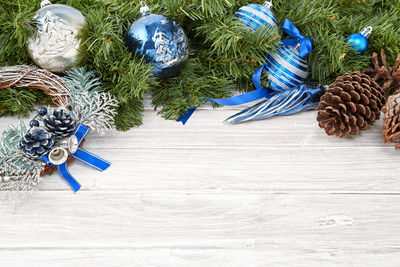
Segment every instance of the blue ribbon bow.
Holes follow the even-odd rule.
[[[305,38],[299,31],[293,23],[288,19],[286,19],[283,24],[282,28],[286,33],[295,38],[296,39],[286,39],[282,40],[283,44],[283,45],[296,47],[299,43],[300,45],[300,49],[299,53],[302,58],[306,56],[310,53],[312,52],[312,46],[313,40],[310,38]]]
[[[79,147],[76,152],[69,155],[74,158],[97,170],[102,171],[106,170],[111,164],[111,163]],[[68,169],[68,164],[69,163],[65,162],[57,167],[60,174],[70,185],[75,192],[79,190],[81,186],[73,177],[70,173]],[[90,130],[88,127],[80,123],[75,129],[74,134],[77,138],[79,146],[88,134]],[[46,156],[42,156],[42,160],[49,166],[55,166],[50,161],[47,155]]]

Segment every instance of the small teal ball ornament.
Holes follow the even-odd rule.
[[[262,5],[256,4],[250,4],[242,7],[235,13],[235,17],[242,21],[243,24],[255,31],[262,26],[272,27],[273,28],[278,29],[277,22],[275,16],[272,11],[272,2],[266,2]]]
[[[155,66],[154,75],[159,78],[168,78],[176,74],[179,69],[189,56],[189,52],[188,39],[185,33],[179,24],[175,21],[164,16],[150,13],[148,6],[140,8],[143,16],[132,24],[125,38],[125,41],[128,48],[133,54],[144,58],[149,63]]]
[[[368,39],[367,39],[372,32],[373,28],[371,27],[366,27],[359,33],[355,33],[350,35],[346,42],[349,44],[351,44],[351,47],[361,54],[365,53],[367,51],[368,47]]]
[[[268,72],[268,79],[270,84],[270,88],[276,91],[281,92],[286,91],[292,88],[299,86],[305,82],[309,73],[307,61],[304,58],[300,57],[298,46],[296,47],[286,46],[282,46],[276,53],[271,55],[269,54],[266,55],[266,62],[264,70]]]

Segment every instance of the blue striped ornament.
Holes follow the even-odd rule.
[[[292,88],[297,87],[304,83],[309,73],[308,69],[308,65],[306,60],[300,57],[298,49],[294,47],[288,46],[282,46],[275,54],[271,55],[266,55],[266,63],[264,69],[268,74],[268,79],[270,84],[270,88],[276,91],[281,92],[288,90]]]
[[[262,5],[256,4],[252,4],[241,7],[235,14],[235,18],[236,17],[243,22],[243,24],[247,26],[255,31],[261,26],[268,26],[274,28],[278,28],[277,22],[274,15],[271,10],[272,5],[271,2],[267,2]]]

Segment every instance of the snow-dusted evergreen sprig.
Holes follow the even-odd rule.
[[[4,132],[0,139],[0,191],[25,191],[34,190],[40,179],[40,175],[43,170],[44,166],[43,162],[29,159],[30,158],[23,157],[19,150],[18,145],[20,138],[24,135],[27,130],[26,125],[22,122],[17,126],[11,126]]]
[[[111,94],[101,91],[100,81],[93,71],[87,71],[83,68],[79,68],[68,72],[65,78],[64,78],[70,89],[70,104],[71,113],[77,121],[88,126],[91,130],[100,134],[105,134],[107,131],[115,129],[114,118],[116,114],[116,109],[118,106],[118,102]]]

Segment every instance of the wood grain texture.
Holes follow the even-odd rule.
[[[400,187],[399,183],[400,155],[391,145],[383,144],[380,121],[358,137],[339,139],[327,136],[318,128],[313,111],[291,116],[233,126],[222,124],[223,120],[236,112],[239,108],[214,110],[206,105],[200,108],[186,126],[160,118],[151,110],[147,99],[143,126],[124,133],[115,133],[104,136],[92,136],[85,144],[85,148],[111,161],[113,166],[102,174],[77,162],[69,168],[82,185],[82,190],[75,195],[57,174],[44,178],[39,191],[20,201],[0,203],[0,266],[308,266],[400,266]],[[0,130],[15,121],[15,117],[0,118]]]

